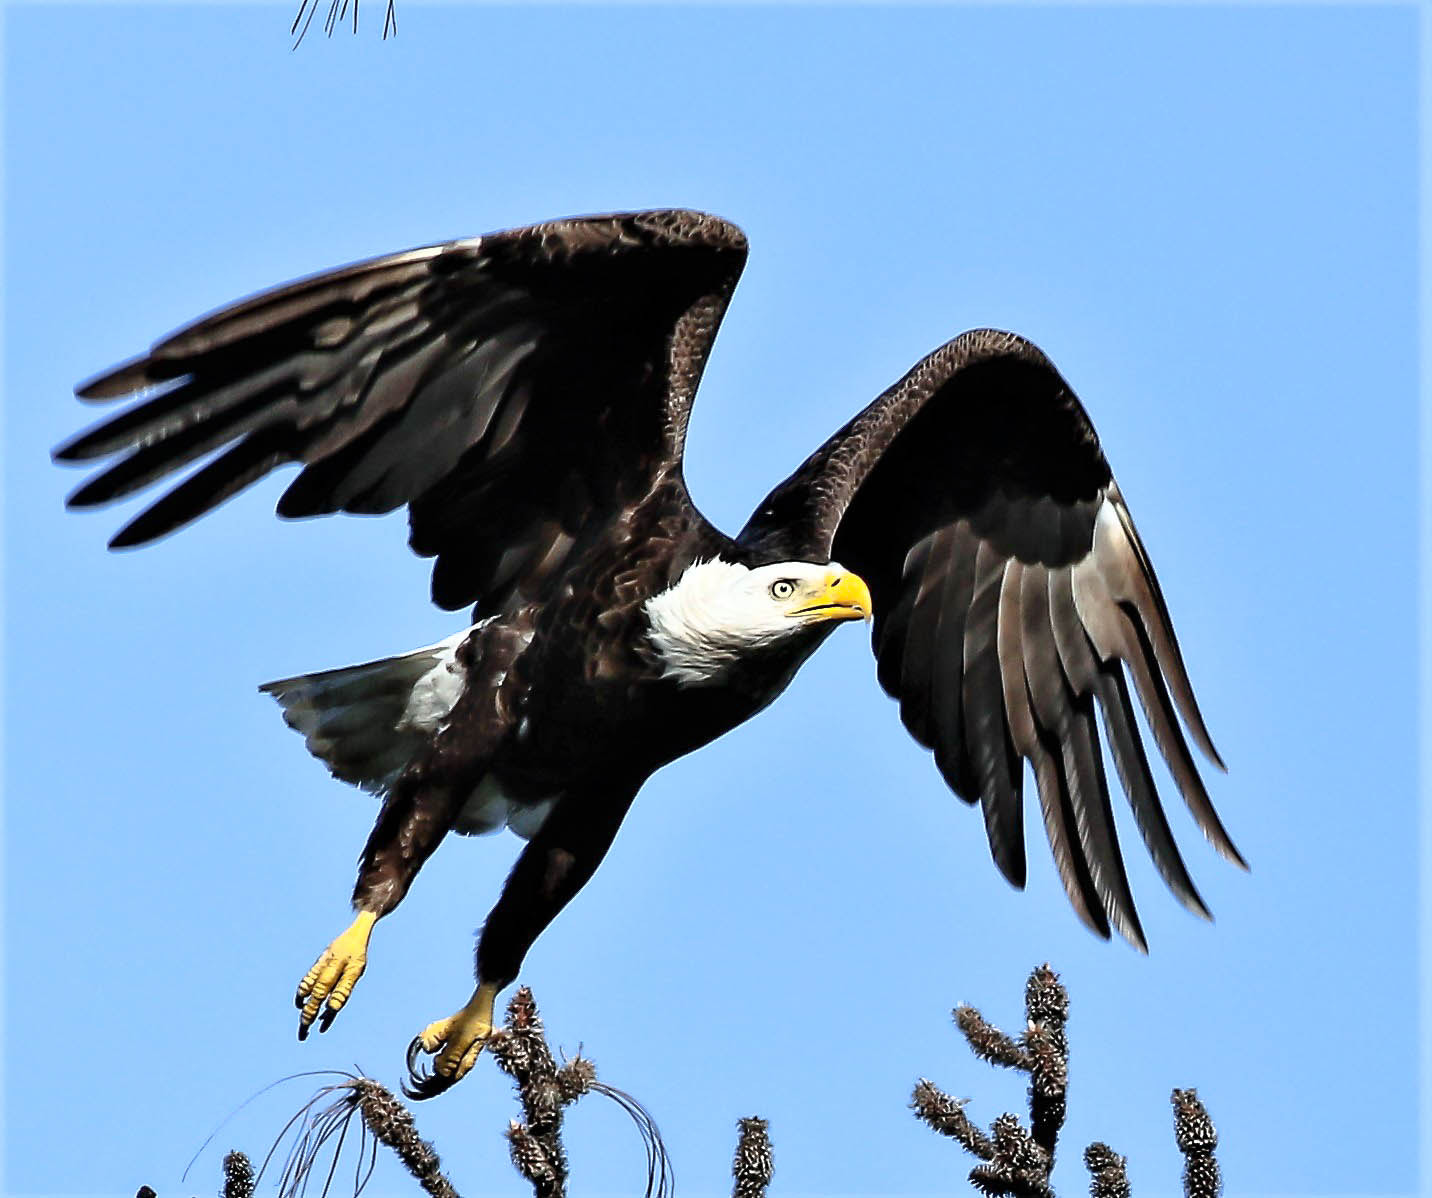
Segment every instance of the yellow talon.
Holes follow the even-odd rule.
[[[362,910],[348,928],[335,939],[305,975],[298,987],[294,1002],[300,1008],[299,1039],[304,1040],[315,1019],[320,1019],[319,1030],[326,1031],[351,994],[366,967],[367,950],[377,914]]]
[[[493,1030],[493,1014],[498,987],[489,982],[478,986],[468,1003],[455,1015],[431,1023],[413,1040],[408,1053],[410,1084],[404,1084],[405,1093],[414,1098],[427,1098],[443,1091],[466,1075],[473,1067]],[[417,1058],[420,1051],[435,1056],[431,1074],[420,1071]]]

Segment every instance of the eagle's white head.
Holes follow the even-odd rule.
[[[685,685],[721,682],[732,666],[754,653],[809,639],[812,629],[827,630],[834,622],[871,618],[872,604],[869,588],[859,576],[835,563],[782,562],[753,568],[715,559],[693,563],[672,586],[648,600],[645,607],[651,626],[650,639],[663,664],[663,676]]]

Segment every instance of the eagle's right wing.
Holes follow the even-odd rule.
[[[150,542],[198,517],[283,463],[305,466],[277,504],[281,516],[385,512],[409,504],[413,550],[435,558],[433,599],[450,610],[479,600],[489,612],[516,595],[536,595],[559,571],[572,547],[641,499],[659,477],[681,482],[679,466],[690,405],[713,339],[745,260],[746,240],[737,227],[698,212],[669,210],[567,220],[388,255],[272,290],[212,314],[158,342],[148,353],[79,387],[84,400],[111,400],[158,392],[58,448],[59,461],[112,460],[68,500],[81,508],[120,499],[207,457],[205,464],[125,526],[110,544],[116,548]]]

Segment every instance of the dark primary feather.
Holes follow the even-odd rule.
[[[993,856],[1008,880],[1021,886],[1025,875],[1020,758],[1030,761],[1055,864],[1075,910],[1092,929],[1107,937],[1111,925],[1141,949],[1145,942],[1125,873],[1103,765],[1096,711],[1144,842],[1167,885],[1190,910],[1208,916],[1173,840],[1148,765],[1123,671],[1129,670],[1147,723],[1197,824],[1225,857],[1243,863],[1210,803],[1180,726],[1180,718],[1207,757],[1221,767],[1195,701],[1158,583],[1088,418],[1069,386],[1038,348],[1011,333],[975,329],[934,352],[839,431],[761,504],[738,541],[756,559],[835,559],[867,579],[875,601],[874,645],[880,684],[900,702],[901,718],[961,798],[981,804]]]
[[[293,518],[334,512],[381,513],[409,504],[412,549],[434,558],[433,597],[447,609],[481,600],[486,611],[539,595],[577,547],[643,497],[662,476],[678,478],[689,408],[717,327],[744,263],[746,240],[736,227],[701,213],[671,210],[567,220],[385,256],[303,280],[225,308],[157,343],[150,352],[81,386],[81,398],[99,400],[153,394],[55,451],[59,461],[110,460],[69,499],[75,507],[114,501],[201,461],[199,468],[121,530],[111,543],[117,548],[152,541],[189,522],[280,465],[294,461],[304,467],[278,503],[279,514]]]

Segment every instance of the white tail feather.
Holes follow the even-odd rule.
[[[285,722],[303,735],[309,751],[327,764],[334,776],[373,792],[384,792],[448,716],[463,691],[465,672],[457,661],[457,649],[471,632],[465,630],[441,642],[397,657],[265,683],[260,690],[273,695],[282,706]]]
[[[303,734],[307,748],[340,779],[382,795],[443,725],[466,686],[466,672],[457,660],[457,651],[473,630],[469,628],[441,642],[397,657],[265,683],[259,690],[274,696],[281,706],[286,724]],[[498,831],[507,826],[526,840],[537,833],[556,799],[520,800],[508,797],[491,774],[482,780],[465,802],[453,828],[460,833],[472,835]]]

